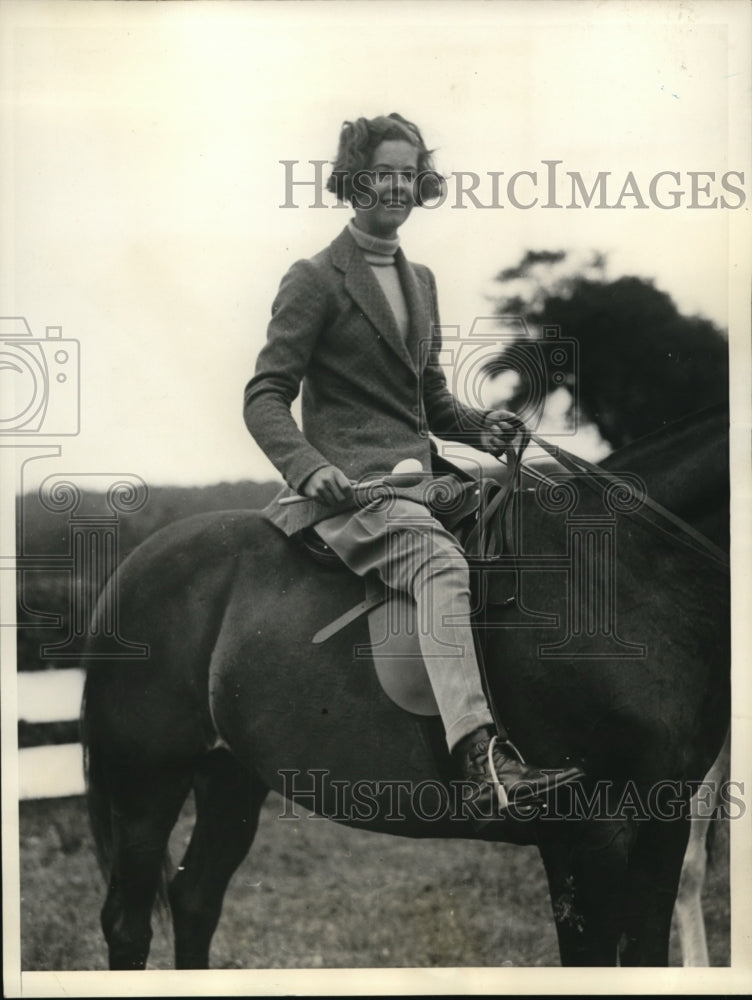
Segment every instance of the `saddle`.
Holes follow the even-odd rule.
[[[373,573],[362,579],[363,597],[358,603],[320,629],[313,637],[313,644],[321,644],[363,615],[367,615],[370,643],[367,653],[371,656],[379,682],[390,699],[401,708],[414,714],[430,717],[439,713],[420,650],[414,600],[408,595],[390,588]],[[492,573],[485,581],[483,571],[500,555],[511,552],[511,536],[509,522],[518,485],[520,449],[515,453],[508,482],[503,486],[492,480],[471,478],[462,473],[462,495],[450,514],[435,512],[443,525],[456,537],[462,547],[471,570],[472,588],[475,592],[474,607],[483,607],[486,603],[509,604],[514,603],[516,579],[514,572]],[[307,528],[299,537],[300,544],[315,561],[346,573],[352,573],[312,528]],[[482,585],[486,592],[482,601],[478,600],[478,590]]]
[[[526,557],[515,549],[515,520],[522,508],[523,492],[520,487],[523,453],[530,439],[556,460],[565,475],[576,475],[584,485],[602,494],[616,491],[616,504],[624,491],[624,479],[550,444],[526,430],[517,449],[507,449],[508,481],[502,488],[492,481],[476,481],[461,473],[465,486],[463,501],[450,517],[435,514],[462,544],[471,572],[471,587],[474,591],[473,606],[478,609],[472,625],[482,626],[481,616],[489,605],[516,607],[518,613],[525,614],[518,597],[518,580]],[[379,680],[388,696],[402,708],[419,715],[433,715],[438,713],[417,640],[414,603],[406,595],[389,590],[380,580],[365,578],[363,600],[315,633],[313,643],[322,643],[364,613],[368,615],[371,642],[370,651]],[[702,534],[641,491],[632,504],[616,507],[626,517],[643,521],[727,569],[729,556]],[[333,566],[341,561],[315,533],[309,531],[301,540],[312,557]],[[474,628],[479,664],[486,689],[483,650],[484,628]],[[557,481],[535,472],[533,478],[550,486],[557,486]],[[548,616],[532,611],[539,624],[556,624],[544,620]],[[549,556],[548,561],[557,568],[565,557]],[[350,571],[341,563],[343,573]]]

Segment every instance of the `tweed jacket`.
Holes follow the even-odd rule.
[[[244,420],[254,438],[288,484],[264,512],[288,536],[340,511],[357,506],[355,501],[333,507],[312,500],[280,507],[277,500],[296,493],[311,474],[330,463],[340,468],[352,482],[389,473],[402,459],[417,459],[427,471],[431,469],[432,449],[429,433],[480,447],[480,433],[487,411],[462,406],[450,391],[438,358],[441,344],[434,276],[427,267],[409,263],[399,248],[395,260],[411,320],[408,335],[403,340],[386,297],[360,249],[347,228],[326,248],[311,259],[296,261],[285,275],[273,304],[266,343],[259,355],[254,376],[245,387]],[[302,429],[296,424],[290,408],[302,385]],[[422,501],[423,487],[398,489],[397,494]]]

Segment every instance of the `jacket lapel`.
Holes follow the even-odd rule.
[[[343,272],[346,290],[386,342],[403,363],[414,369],[415,363],[413,352],[409,350],[399,331],[392,311],[378,282],[348,231],[344,230],[332,243],[332,261]],[[410,332],[408,338],[411,342],[415,341],[415,309],[420,300],[413,275],[409,274],[410,290],[406,286],[405,275],[410,269],[402,251],[398,249],[396,258],[410,317]]]

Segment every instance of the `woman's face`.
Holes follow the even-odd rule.
[[[362,230],[374,236],[393,239],[398,229],[407,219],[414,205],[414,183],[418,170],[418,149],[406,140],[385,140],[378,145],[372,155],[368,175],[355,176],[353,203],[355,211],[355,224]]]

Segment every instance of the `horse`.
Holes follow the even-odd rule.
[[[537,845],[546,870],[563,966],[667,965],[671,918],[689,829],[690,784],[703,778],[722,744],[730,713],[728,567],[718,555],[728,520],[727,412],[722,406],[694,415],[610,456],[601,475],[544,477],[525,462],[512,515],[519,552],[477,562],[478,625],[490,701],[523,755],[547,767],[567,758],[582,764],[588,779],[557,801],[513,811],[484,826],[469,812],[436,717],[408,713],[386,696],[376,676],[365,617],[358,615],[320,644],[311,637],[362,598],[362,582],[341,567],[317,562],[303,546],[283,536],[256,510],[201,514],[161,528],[124,559],[115,578],[120,634],[149,648],[143,658],[97,658],[96,640],[91,637],[81,721],[90,822],[108,889],[100,917],[112,969],[144,969],[149,956],[152,907],[163,892],[172,913],[176,968],[206,968],[226,886],[253,843],[263,801],[270,788],[339,823],[413,838],[464,838]],[[190,843],[174,877],[165,868],[169,833],[191,788],[195,796],[196,819]],[[606,570],[601,580],[591,557],[596,549]]]

